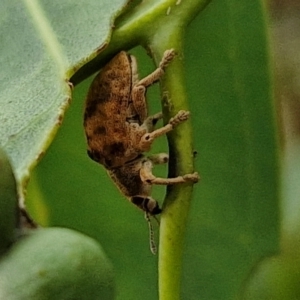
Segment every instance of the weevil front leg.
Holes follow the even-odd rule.
[[[161,61],[158,68],[150,74],[144,78],[139,81],[137,76],[138,72],[137,70],[136,63],[132,63],[133,83],[131,97],[133,105],[138,115],[141,122],[144,122],[147,116],[147,108],[145,96],[146,88],[154,83],[159,80],[159,79],[164,73],[165,69],[170,62],[174,58],[175,54],[174,49],[170,49],[165,51]]]
[[[185,175],[172,178],[162,178],[154,176],[152,172],[153,164],[153,163],[150,159],[146,159],[143,163],[141,168],[140,171],[140,176],[142,181],[149,184],[164,185],[169,185],[183,183],[187,182],[191,182],[195,183],[199,181],[200,178],[197,172],[191,173],[193,174],[185,174]]]
[[[169,132],[174,129],[174,127],[185,121],[189,118],[190,113],[188,111],[180,110],[174,117],[169,120],[168,124],[162,127],[151,132],[149,132],[143,135],[139,143],[138,147],[142,153],[148,150],[153,142],[156,138],[165,134]]]

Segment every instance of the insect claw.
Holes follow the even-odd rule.
[[[185,174],[183,177],[185,181],[190,181],[194,183],[196,183],[200,180],[200,176],[199,176],[198,172],[195,172],[191,174]]]
[[[174,117],[170,119],[169,124],[173,126],[173,127],[177,125],[182,122],[186,121],[189,117],[190,116],[190,112],[189,111],[181,110],[174,116]]]

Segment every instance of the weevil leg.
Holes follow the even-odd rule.
[[[132,88],[131,98],[132,100],[132,104],[139,118],[141,124],[142,123],[143,123],[146,118],[148,114],[147,105],[145,95],[146,91],[146,87],[142,85],[137,85]]]
[[[137,82],[136,86],[142,86],[147,87],[157,81],[164,73],[164,71],[168,65],[175,56],[175,52],[174,49],[170,49],[165,51],[159,65],[157,69],[153,71],[153,72],[144,78]]]
[[[142,152],[147,151],[153,142],[156,138],[165,134],[169,132],[174,129],[174,127],[188,119],[190,114],[188,111],[180,110],[174,117],[169,120],[168,124],[162,127],[151,132],[149,132],[143,135],[141,139],[139,144],[139,148]]]
[[[173,178],[160,178],[153,175],[152,170],[153,166],[153,162],[151,160],[147,159],[143,162],[141,169],[140,170],[140,176],[142,181],[149,184],[164,185],[169,185],[183,183],[187,182],[191,182],[195,183],[199,181],[199,176],[197,172],[195,172],[191,174],[187,174]]]
[[[146,119],[147,115],[147,107],[145,95],[147,87],[158,81],[160,77],[164,74],[164,71],[167,66],[174,57],[175,53],[174,49],[170,49],[165,51],[162,59],[157,69],[143,79],[139,80],[138,79],[137,65],[136,62],[132,64],[133,82],[131,97],[133,105],[139,117],[141,124]]]

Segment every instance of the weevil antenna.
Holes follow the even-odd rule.
[[[154,234],[153,227],[151,221],[151,217],[150,219],[149,213],[145,212],[145,218],[148,224],[149,232],[149,239],[150,249],[153,255],[156,255],[157,251],[157,249],[154,238]]]
[[[158,225],[158,228],[160,226],[160,222],[158,218],[154,215],[152,217],[155,219]]]

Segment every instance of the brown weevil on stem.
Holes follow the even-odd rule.
[[[157,215],[161,212],[158,202],[151,197],[151,188],[153,184],[162,185],[168,185],[189,182],[197,182],[199,177],[197,172],[173,178],[157,178],[152,173],[153,164],[168,163],[168,155],[163,153],[152,156],[146,157],[142,153],[149,151],[154,140],[172,130],[176,126],[188,119],[189,115],[188,111],[181,110],[164,126],[158,129],[154,128],[156,124],[163,116],[161,112],[148,117],[147,104],[145,94],[148,87],[159,80],[167,66],[175,56],[175,51],[171,49],[165,51],[158,68],[144,78],[140,80],[138,75],[136,58],[123,51],[118,54],[101,70],[92,83],[86,99],[84,118],[84,125],[88,146],[88,154],[91,159],[103,165],[123,195],[139,208],[144,211],[150,227],[150,240],[151,250],[154,254],[156,250],[152,237],[153,235],[149,217]]]

